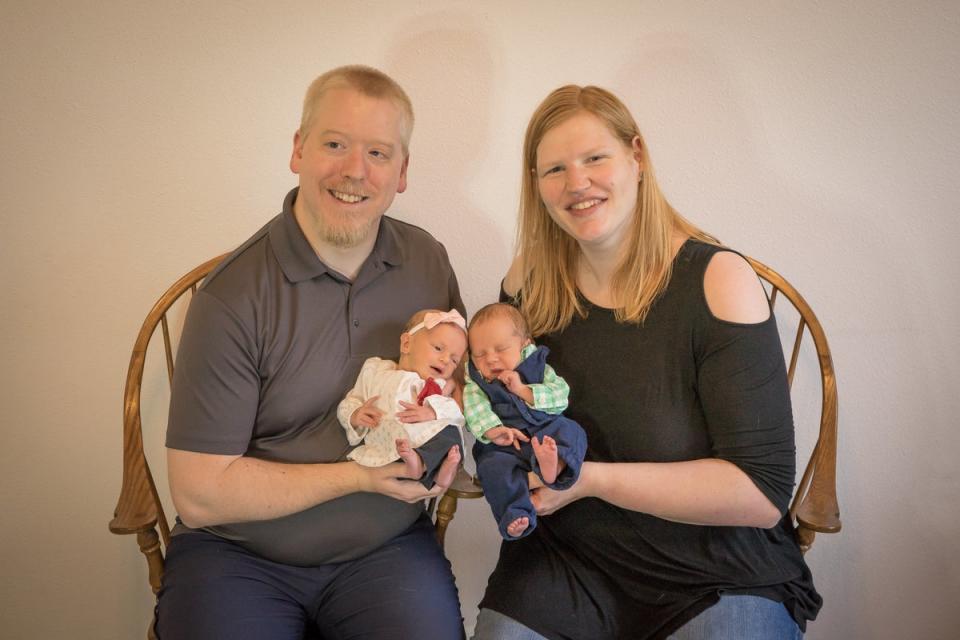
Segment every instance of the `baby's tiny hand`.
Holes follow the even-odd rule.
[[[515,371],[510,370],[501,372],[498,376],[498,378],[508,390],[517,395],[525,386],[522,381],[519,374]]]
[[[396,413],[396,417],[403,423],[412,423],[423,422],[437,419],[436,413],[431,406],[427,403],[421,406],[417,404],[403,401],[398,402],[404,409]]]
[[[354,428],[376,428],[379,424],[383,414],[380,410],[376,408],[375,404],[379,396],[373,396],[366,401],[357,409],[351,414],[350,423]]]
[[[500,373],[498,378],[510,392],[524,400],[527,404],[532,406],[534,403],[534,395],[531,387],[523,383],[521,377],[516,371],[511,370]]]
[[[502,425],[486,430],[483,435],[492,442],[499,446],[512,446],[520,451],[520,441],[528,442],[529,438],[521,430],[511,427]]]

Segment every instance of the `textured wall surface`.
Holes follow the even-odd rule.
[[[680,211],[725,242],[776,267],[798,287],[817,311],[832,344],[840,390],[840,488],[844,533],[819,540],[809,560],[826,603],[808,638],[954,638],[960,590],[958,444],[958,263],[953,248],[960,237],[958,210],[960,11],[956,2],[849,1],[832,3],[701,2],[367,2],[335,3],[283,0],[255,10],[222,3],[115,1],[60,3],[7,0],[0,9],[0,251],[2,388],[0,634],[12,638],[76,637],[103,640],[141,637],[151,606],[144,564],[132,541],[107,532],[119,485],[121,393],[130,347],[147,309],[168,284],[194,264],[235,246],[275,214],[294,179],[287,166],[303,92],[314,75],[339,64],[362,62],[382,68],[406,86],[417,111],[408,191],[396,199],[391,214],[430,229],[449,249],[469,310],[493,298],[512,251],[523,130],[534,107],[553,87],[570,82],[606,86],[624,98],[641,124],[666,193]],[[449,547],[469,628],[499,543],[485,504],[462,504]],[[810,420],[816,391],[799,388],[798,423]],[[160,387],[150,390],[147,416],[162,420],[166,399]],[[160,454],[161,432],[147,444]]]

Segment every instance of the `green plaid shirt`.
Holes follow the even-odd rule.
[[[491,441],[482,435],[488,430],[502,425],[502,421],[492,410],[489,399],[480,387],[468,376],[463,394],[464,414],[470,432],[483,444]],[[542,383],[528,385],[532,391],[534,400],[533,408],[552,414],[562,413],[568,406],[569,387],[563,378],[557,375],[551,366],[545,365],[544,378]],[[532,343],[521,350],[521,362],[536,350],[536,346]]]

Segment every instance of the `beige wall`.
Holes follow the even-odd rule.
[[[958,133],[960,10],[955,2],[580,2],[277,2],[270,10],[240,9],[238,3],[5,1],[0,9],[0,253],[3,440],[0,446],[0,636],[15,638],[139,638],[151,607],[143,563],[132,540],[111,536],[106,529],[118,492],[122,385],[130,347],[143,316],[157,295],[187,268],[240,242],[276,212],[293,179],[286,166],[302,93],[315,74],[336,65],[357,61],[381,67],[405,84],[418,110],[408,193],[397,198],[392,214],[429,228],[450,250],[469,309],[493,298],[510,254],[517,197],[521,137],[528,115],[549,89],[566,82],[601,84],[624,96],[642,124],[666,192],[680,210],[733,246],[774,265],[801,289],[820,315],[834,350],[840,390],[841,454],[839,484],[846,531],[819,543],[809,559],[826,604],[809,638],[956,638],[960,579],[957,459],[958,371]],[[463,505],[450,546],[469,626],[498,542],[484,504]],[[162,418],[164,397],[156,392],[148,414]],[[808,414],[812,393],[802,390],[797,415]]]

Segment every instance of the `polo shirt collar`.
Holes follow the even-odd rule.
[[[269,235],[270,243],[279,264],[287,279],[293,283],[311,279],[327,274],[339,278],[343,277],[321,261],[307,240],[294,215],[293,206],[299,187],[295,187],[285,197],[281,214],[270,226]],[[398,222],[386,216],[382,216],[379,227],[378,236],[372,251],[365,263],[373,261],[382,265],[399,266],[402,262],[402,251],[397,228]]]
[[[383,265],[398,266],[402,263],[402,253],[401,244],[398,227],[401,223],[385,215],[381,217],[377,240],[370,257]]]

